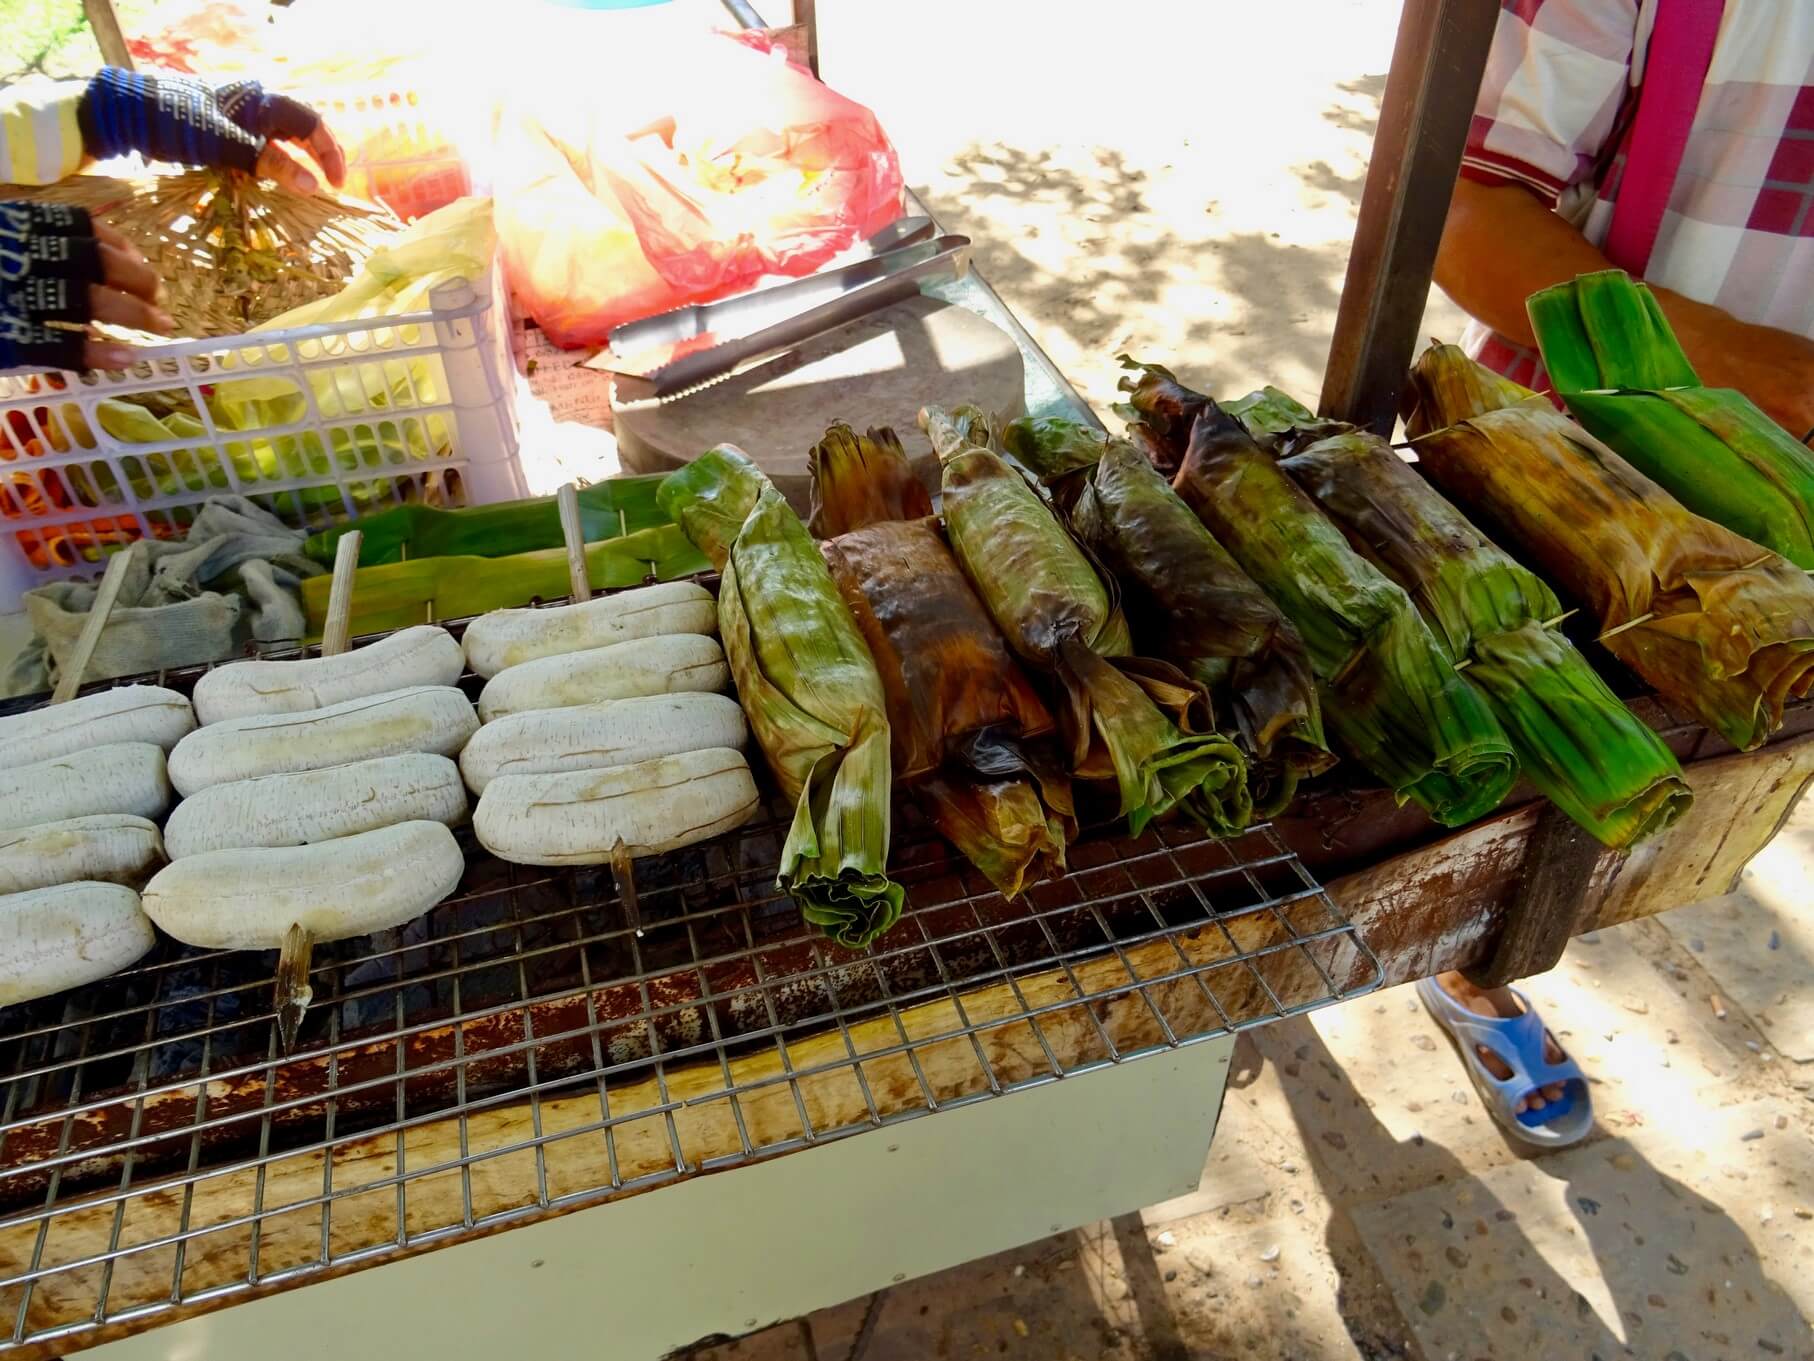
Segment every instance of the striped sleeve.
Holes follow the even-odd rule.
[[[0,90],[0,183],[43,185],[52,183],[78,170],[85,156],[77,109],[87,82],[28,80]]]
[[[1462,177],[1490,184],[1521,184],[1553,203],[1566,188],[1590,176],[1628,90],[1641,0],[1501,0],[1501,12],[1462,162]]]

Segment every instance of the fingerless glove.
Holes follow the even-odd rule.
[[[83,209],[57,204],[0,202],[0,371],[23,367],[82,368],[87,324],[91,316],[89,286],[103,281],[102,261],[89,214]]]
[[[104,67],[88,84],[77,110],[85,149],[99,160],[135,151],[153,160],[253,173],[269,136],[305,140],[319,125],[319,116],[307,106],[285,96],[267,94],[257,81],[240,81],[215,89],[187,77],[155,76]]]

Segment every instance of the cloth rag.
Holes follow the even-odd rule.
[[[303,553],[304,536],[243,496],[221,496],[205,502],[183,541],[140,540],[125,550],[131,564],[83,679],[91,681],[193,665],[234,656],[250,641],[268,643],[303,638],[307,623],[298,590],[301,579],[326,571]],[[57,582],[28,591],[21,597],[35,634],[5,676],[6,695],[23,695],[51,688],[78,638],[98,588],[88,582]]]

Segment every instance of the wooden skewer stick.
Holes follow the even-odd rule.
[[[641,920],[632,860],[621,838],[616,841],[611,849],[611,866],[626,922],[638,937],[644,934]]]
[[[350,530],[341,537],[337,544],[327,612],[320,647],[320,656],[327,657],[338,655],[346,651],[350,636],[350,617],[353,588],[362,544],[362,531]]]
[[[1654,612],[1646,612],[1631,619],[1622,624],[1606,630],[1597,636],[1596,641],[1603,642],[1619,634],[1648,622],[1656,617]]]
[[[282,1053],[289,1054],[294,1050],[303,1018],[312,999],[311,967],[314,938],[299,921],[287,928],[276,969],[274,1004]],[[362,543],[362,532],[352,529],[338,540],[320,652],[325,658],[345,652],[349,639],[354,582]]]
[[[576,484],[569,482],[561,486],[557,493],[557,507],[568,559],[570,583],[570,597],[573,603],[582,603],[591,599],[591,591],[585,541],[580,515]]]
[[[312,999],[311,973],[313,937],[300,922],[294,922],[287,928],[280,952],[275,977],[275,1004],[281,1050],[286,1055],[292,1053],[296,1046],[301,1022]]]
[[[120,550],[110,557],[84,624],[52,695],[51,704],[65,703],[75,696],[101,637],[130,565],[128,550]]]

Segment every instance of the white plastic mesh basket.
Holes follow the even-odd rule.
[[[408,501],[453,506],[511,499],[529,494],[518,463],[505,288],[495,272],[480,289],[458,280],[433,290],[428,310],[396,317],[157,346],[126,373],[0,374],[0,610],[14,610],[23,591],[52,580],[97,575],[108,551],[142,538],[179,539],[209,496],[242,493],[296,527],[311,530]]]

